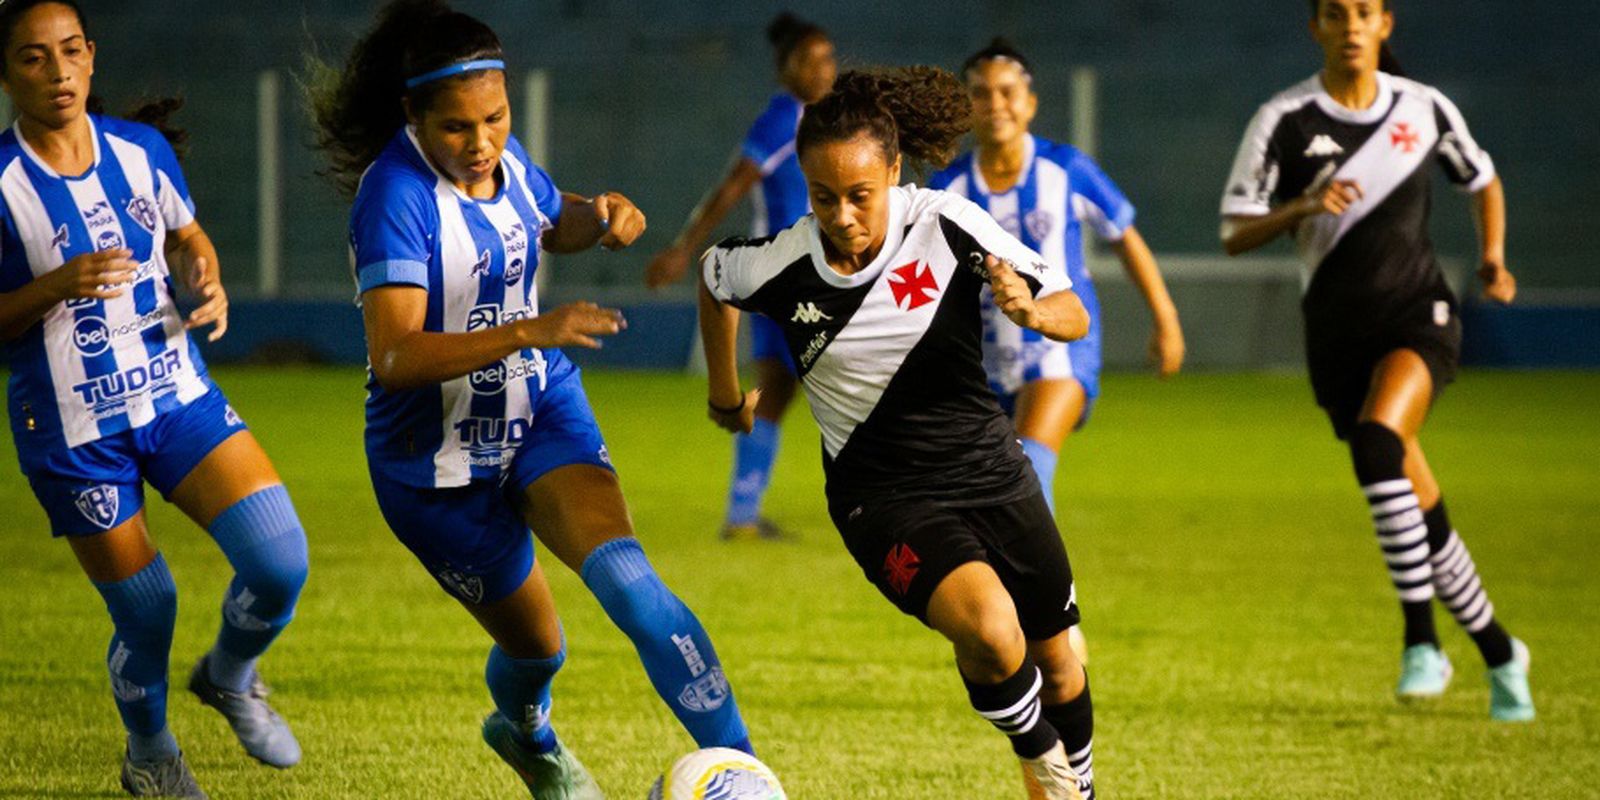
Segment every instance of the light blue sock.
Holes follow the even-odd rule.
[[[107,662],[116,705],[129,735],[130,752],[139,760],[157,760],[177,755],[177,746],[166,726],[169,657],[175,622],[177,599],[176,588],[163,556],[158,553],[154,560],[140,571],[122,581],[93,584],[104,599],[114,625],[114,633],[108,648]]]
[[[701,748],[730,747],[753,753],[747,731],[710,639],[692,612],[663,584],[650,565],[637,539],[629,537],[610,541],[593,550],[582,566],[580,575],[615,624],[630,638],[655,689]]]
[[[778,447],[780,427],[776,422],[758,417],[754,421],[752,433],[737,435],[733,477],[731,481],[725,522],[730,525],[751,525],[758,520],[765,491],[769,485]]]
[[[257,661],[290,620],[308,572],[306,537],[285,488],[278,484],[244,498],[218,515],[208,529],[223,551],[236,573],[224,597],[223,622],[215,645],[207,656],[208,676],[213,684],[236,693],[248,690]]]
[[[1040,483],[1048,507],[1053,517],[1055,512],[1053,483],[1059,455],[1044,444],[1036,440],[1024,437],[1021,441],[1026,455],[1032,464]]]
[[[554,656],[542,659],[517,659],[508,655],[497,645],[492,646],[485,669],[486,682],[498,710],[526,736],[525,743],[541,754],[555,749],[558,741],[551,722],[552,697],[551,692],[553,678],[563,665],[566,657],[564,637],[562,647]]]

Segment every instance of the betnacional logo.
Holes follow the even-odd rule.
[[[96,316],[86,316],[76,321],[72,332],[73,344],[85,357],[94,357],[105,353],[110,347],[112,335],[109,327],[103,318]]]

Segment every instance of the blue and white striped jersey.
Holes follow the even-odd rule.
[[[429,292],[424,330],[435,332],[470,332],[538,315],[534,275],[540,261],[539,236],[559,219],[562,198],[550,177],[532,162],[515,138],[509,139],[500,160],[500,190],[493,199],[474,199],[461,192],[426,160],[410,128],[400,131],[363,176],[350,218],[353,261],[359,292],[394,284],[418,286]],[[560,356],[530,348],[441,385],[402,391],[385,390],[368,374],[366,446],[373,468],[393,480],[423,488],[464,486],[473,480],[498,479],[530,429],[533,398],[547,386],[547,359]]]
[[[1050,264],[1064,268],[1091,317],[1091,338],[1098,339],[1099,307],[1083,258],[1082,227],[1085,222],[1105,241],[1119,241],[1133,224],[1136,210],[1094,161],[1074,147],[1028,135],[1022,175],[1014,187],[1003,193],[992,193],[985,182],[972,151],[964,154],[930,180],[929,185],[963,195],[988,211],[1005,230],[1045,257]],[[1060,346],[1038,333],[1015,325],[994,307],[991,293],[983,294],[985,325],[985,364],[996,390],[1014,394],[1024,383],[1041,376],[1027,373],[1044,362],[1029,352]]]
[[[83,299],[60,303],[4,351],[11,371],[8,394],[13,425],[24,419],[68,449],[141,426],[206,394],[210,385],[202,358],[187,335],[174,301],[165,248],[167,233],[194,222],[194,206],[174,152],[160,132],[146,125],[99,115],[88,116],[95,150],[93,166],[80,176],[60,176],[33,151],[14,126],[0,137],[0,292],[12,292],[78,256],[105,249],[129,248],[140,266],[129,290],[114,299]]]
[[[771,99],[768,107],[750,128],[741,146],[741,154],[759,167],[762,177],[760,189],[751,196],[754,207],[750,236],[758,238],[770,235],[787,228],[810,211],[809,196],[796,152],[796,136],[804,105],[798,98],[786,92],[780,92]]]

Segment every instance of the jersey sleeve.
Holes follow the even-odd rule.
[[[558,222],[563,208],[563,198],[552,178],[544,169],[533,161],[517,139],[513,136],[508,139],[507,147],[524,166],[527,185],[533,194],[539,211],[549,220],[552,227]]]
[[[1236,155],[1221,206],[1222,216],[1261,216],[1270,212],[1280,176],[1281,156],[1273,139],[1274,130],[1281,115],[1264,106],[1250,122]]]
[[[384,285],[409,285],[429,289],[428,264],[432,255],[432,240],[439,223],[436,204],[429,190],[418,181],[372,174],[369,181],[363,183],[352,209],[350,229],[354,268],[359,293]]]
[[[796,121],[779,103],[773,103],[750,127],[741,145],[740,154],[757,165],[763,177],[771,176],[794,149]]]
[[[1476,193],[1492,182],[1496,174],[1493,160],[1473,139],[1458,108],[1439,91],[1431,92],[1441,138],[1436,153],[1438,162],[1452,184],[1467,192]]]
[[[955,252],[957,259],[969,259],[979,262],[984,256],[991,255],[1010,263],[1027,284],[1035,297],[1040,298],[1071,288],[1072,282],[1062,267],[1049,264],[1045,258],[1028,247],[1002,228],[989,214],[975,204],[965,200],[948,218],[966,234],[965,252]]]
[[[747,311],[753,310],[745,302],[759,287],[754,279],[754,271],[750,256],[757,249],[727,246],[738,239],[729,239],[709,248],[701,257],[702,277],[711,294],[719,301]]]
[[[1120,241],[1134,222],[1137,211],[1116,185],[1093,160],[1084,154],[1075,152],[1066,164],[1072,206],[1071,213],[1094,229],[1098,236],[1107,241]]]
[[[166,229],[170,231],[184,228],[195,221],[195,206],[176,154],[165,136],[155,129],[151,129],[145,145],[154,170],[157,194],[157,203]]]

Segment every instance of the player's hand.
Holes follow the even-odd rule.
[[[620,311],[588,302],[577,302],[561,306],[534,318],[516,322],[525,345],[541,349],[574,346],[596,349],[601,348],[601,341],[594,337],[615,334],[626,328],[626,323]]]
[[[1154,328],[1149,344],[1149,352],[1151,363],[1155,365],[1159,376],[1164,379],[1177,374],[1181,369],[1186,353],[1186,344],[1179,324],[1175,318],[1168,321],[1159,321]]]
[[[687,271],[692,259],[689,250],[676,244],[661,251],[654,256],[645,269],[645,283],[648,288],[655,290],[680,280]]]
[[[713,396],[708,399],[708,417],[718,426],[731,433],[750,433],[753,428],[755,411],[762,393],[760,388],[741,393],[737,402],[733,402],[730,398],[720,398]]]
[[[1306,216],[1324,213],[1339,216],[1346,212],[1356,201],[1365,196],[1357,181],[1346,179],[1335,179],[1320,185],[1313,185],[1301,199],[1302,210]]]
[[[60,301],[83,299],[109,299],[122,296],[137,273],[139,264],[132,259],[133,251],[123,248],[114,248],[81,255],[73,258],[40,278],[53,297]]]
[[[595,213],[604,231],[599,240],[599,245],[608,250],[617,250],[631,245],[646,229],[646,217],[626,196],[613,192],[605,192],[594,197],[592,201]]]
[[[1040,323],[1039,313],[1028,285],[1009,263],[990,254],[985,257],[985,266],[988,273],[995,306],[1011,321],[1024,328],[1037,329]]]
[[[185,323],[186,331],[209,325],[216,325],[206,339],[213,342],[223,337],[228,329],[228,315],[229,303],[217,269],[205,256],[196,256],[183,272],[185,282],[192,292],[200,299],[201,305],[192,311]]]
[[[1479,269],[1478,274],[1483,283],[1482,297],[1506,306],[1512,303],[1517,290],[1516,279],[1502,263],[1486,261]]]

